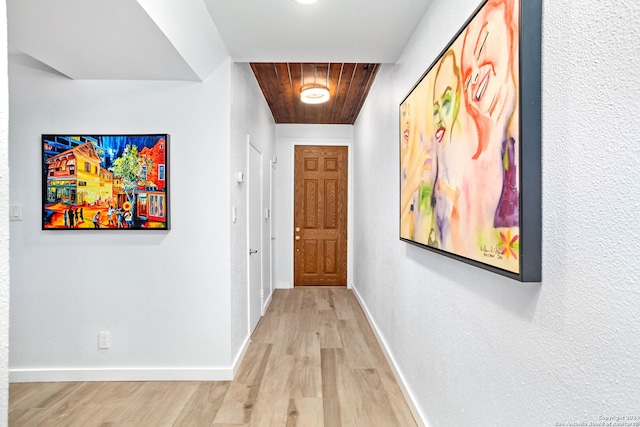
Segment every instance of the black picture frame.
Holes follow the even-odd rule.
[[[541,42],[542,0],[484,0],[431,64],[400,103],[400,240],[480,268],[523,282],[539,282],[542,278],[542,245],[541,96]]]
[[[170,230],[169,163],[170,136],[166,133],[141,134],[42,134],[42,230],[119,230],[123,231],[144,230]]]

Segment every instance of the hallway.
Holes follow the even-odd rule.
[[[107,382],[10,384],[9,419],[11,426],[302,426],[412,426],[416,424],[383,353],[353,292],[344,288],[318,287],[276,291],[267,312],[260,321],[234,381],[228,382]]]

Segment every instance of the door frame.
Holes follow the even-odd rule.
[[[276,174],[277,164],[276,166],[277,158],[275,155],[269,162],[269,213],[268,217],[269,231],[269,240],[267,243],[269,246],[270,255],[269,260],[269,282],[270,290],[269,297],[263,301],[263,311],[266,312],[266,308],[272,299],[274,291],[276,287],[276,233],[277,231],[274,213],[275,209],[275,189],[277,173]]]
[[[295,264],[294,259],[295,255],[294,240],[295,234],[294,230],[295,212],[295,146],[347,146],[347,165],[348,169],[347,180],[347,253],[347,289],[351,289],[353,280],[353,240],[352,236],[353,226],[353,212],[352,175],[353,171],[352,150],[352,141],[349,139],[338,139],[332,140],[324,139],[322,140],[315,140],[303,141],[297,140],[291,142],[290,151],[290,173],[291,191],[290,198],[292,208],[289,227],[287,248],[291,258],[291,268],[290,272],[291,282],[290,286],[293,290],[295,281]]]
[[[247,187],[246,195],[247,245],[246,253],[247,265],[247,316],[249,335],[253,333],[251,329],[251,258],[249,251],[251,248],[251,221],[250,217],[251,213],[251,191],[250,187],[251,177],[251,150],[253,149],[259,154],[259,170],[258,174],[259,200],[260,226],[258,232],[260,243],[259,248],[259,253],[260,271],[259,275],[260,287],[260,317],[264,316],[264,296],[263,292],[264,280],[264,262],[263,255],[264,251],[263,224],[263,171],[263,154],[260,148],[253,144],[249,135],[247,135],[247,175],[246,179]]]

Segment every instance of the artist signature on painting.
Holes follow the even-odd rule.
[[[494,258],[500,260],[504,259],[504,254],[501,252],[503,252],[499,245],[497,244],[493,246],[487,245],[482,244],[481,246],[480,244],[480,251],[483,255],[484,257],[489,258]]]

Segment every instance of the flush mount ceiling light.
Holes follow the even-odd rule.
[[[328,88],[329,84],[329,71],[328,66],[324,80],[326,84],[319,83],[317,80],[317,64],[312,64],[313,68],[313,74],[312,83],[307,83],[310,79],[305,79],[305,73],[303,68],[301,75],[301,93],[300,98],[303,103],[310,104],[320,104],[329,101],[330,93]]]
[[[297,3],[301,5],[309,5],[317,2],[317,0],[293,0]]]
[[[326,102],[329,100],[329,90],[325,87],[315,86],[310,87],[302,88],[301,95],[301,102],[309,104],[318,104]]]

